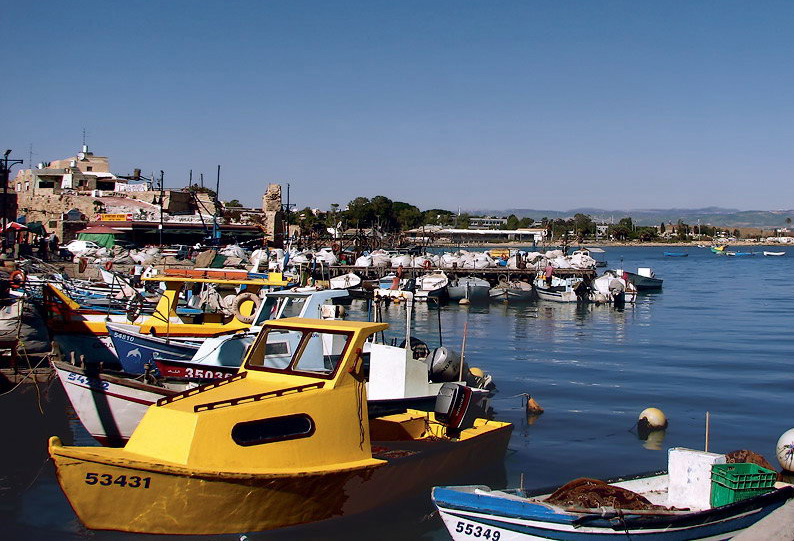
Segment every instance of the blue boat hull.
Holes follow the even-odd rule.
[[[154,355],[181,360],[190,360],[195,354],[199,346],[199,338],[196,342],[174,341],[167,341],[163,339],[125,331],[115,326],[109,325],[108,331],[123,371],[129,374],[143,374],[146,370],[146,364],[150,364],[150,370],[156,373],[157,369],[154,360]]]
[[[634,539],[668,541],[727,539],[749,527],[781,506],[794,495],[794,487],[788,487],[746,500],[709,510],[675,515],[635,514],[626,509],[623,514],[605,518],[598,514],[569,513],[555,507],[527,500],[480,492],[469,491],[474,487],[435,487],[433,491],[433,499],[453,539],[469,539],[473,537],[484,537],[493,541],[504,541],[546,539],[569,541],[624,538],[624,534]]]

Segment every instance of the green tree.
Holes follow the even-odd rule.
[[[467,213],[463,213],[458,215],[456,221],[456,227],[463,229],[468,229],[470,225],[470,220],[471,216]]]
[[[575,234],[582,238],[588,235],[593,235],[595,232],[595,224],[590,216],[582,213],[576,213],[573,220],[574,224],[574,230]]]
[[[399,229],[403,231],[417,227],[422,224],[422,212],[415,206],[404,202],[394,201],[392,207]]]
[[[243,207],[243,206],[238,199],[232,199],[234,200],[229,201],[224,204],[225,207],[230,208],[239,208]]]
[[[635,232],[638,239],[643,242],[649,242],[654,240],[658,237],[656,228],[646,226],[637,228]]]
[[[689,236],[689,226],[679,219],[677,223],[677,238],[682,241],[688,240]]]
[[[664,222],[661,222],[659,231],[660,231],[661,234],[664,234],[666,230]]]
[[[613,225],[609,226],[608,230],[608,234],[613,238],[617,240],[623,241],[627,240],[632,236],[633,230],[623,224],[619,223],[618,225]]]
[[[454,223],[454,213],[450,211],[441,209],[431,209],[423,212],[423,222],[427,225],[435,225],[448,226]]]
[[[501,229],[508,230],[513,230],[517,229],[519,224],[519,220],[517,216],[513,214],[508,216],[506,223],[502,225]]]
[[[370,205],[373,219],[375,223],[379,224],[382,229],[388,231],[394,230],[397,226],[397,221],[393,209],[393,204],[392,200],[382,195],[374,196],[370,201]]]
[[[305,208],[294,213],[297,225],[300,226],[302,234],[307,235],[315,231],[318,232],[323,229],[323,222],[314,213],[310,207],[305,207]]]
[[[520,219],[518,226],[520,228],[528,228],[532,226],[534,222],[532,218],[527,217]]]
[[[348,204],[348,208],[345,213],[348,223],[355,227],[365,228],[372,225],[374,215],[372,206],[369,199],[364,197],[357,197]]]

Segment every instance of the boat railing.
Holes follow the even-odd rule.
[[[292,387],[251,395],[226,400],[203,404],[194,406],[194,412],[207,411],[220,408],[233,406],[245,403],[255,402],[271,398],[280,397],[287,394],[304,392],[313,389],[322,389],[324,386],[324,382],[317,382],[308,384]]]
[[[205,391],[229,384],[229,383],[243,379],[247,376],[248,372],[243,372],[232,377],[223,379],[197,387],[186,390],[172,396],[162,398],[157,401],[156,405],[161,406],[198,394]]]

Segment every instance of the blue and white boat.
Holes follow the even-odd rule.
[[[469,540],[475,537],[491,541],[560,540],[632,539],[673,541],[730,539],[794,498],[794,486],[786,483],[776,483],[768,488],[744,494],[747,498],[724,505],[710,506],[715,497],[711,493],[712,465],[725,464],[726,456],[685,449],[670,449],[670,475],[665,471],[603,482],[580,479],[556,489],[542,489],[529,492],[522,489],[493,490],[483,486],[437,487],[433,488],[433,500],[453,540]],[[585,484],[600,489],[582,499],[577,498]],[[601,507],[583,507],[582,500]]]
[[[674,252],[666,251],[662,254],[666,257],[688,257],[689,254],[686,252]]]
[[[544,539],[576,540],[613,539],[673,540],[714,539],[729,539],[741,531],[751,526],[794,497],[794,486],[788,485],[754,497],[711,509],[634,511],[603,507],[590,509],[566,508],[542,501],[550,495],[549,489],[528,493],[520,489],[494,490],[481,486],[449,487],[437,487],[433,489],[433,499],[452,538],[458,540],[478,537],[492,541],[510,541]],[[666,471],[655,474],[622,479],[609,484],[637,492],[655,503],[666,502],[668,479]]]
[[[487,303],[489,299],[489,291],[491,287],[490,283],[484,279],[472,276],[466,276],[459,278],[455,277],[449,283],[447,288],[450,301],[459,301],[463,299],[467,299],[472,302],[480,302]]]
[[[124,372],[135,375],[145,373],[147,363],[153,372],[157,371],[154,359],[155,355],[176,359],[189,360],[195,355],[204,339],[199,337],[177,337],[155,336],[142,333],[140,325],[107,322],[106,326],[115,351]]]
[[[786,486],[746,500],[707,510],[660,513],[601,508],[574,512],[542,502],[543,495],[524,494],[521,490],[494,491],[482,486],[438,487],[433,489],[433,499],[450,534],[455,541],[478,537],[492,541],[558,540],[631,539],[675,541],[682,540],[706,540],[729,539],[774,511],[794,496],[794,487]],[[613,485],[627,488],[655,485],[654,481],[666,481],[666,473],[655,476],[624,480]]]

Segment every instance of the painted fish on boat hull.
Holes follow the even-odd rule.
[[[195,337],[189,340],[182,338],[166,338],[141,334],[139,326],[131,325],[107,323],[108,331],[118,356],[118,360],[126,373],[135,375],[145,373],[147,363],[150,370],[157,370],[153,357],[157,354],[177,359],[189,359],[193,357],[198,349],[201,342],[201,337]]]

